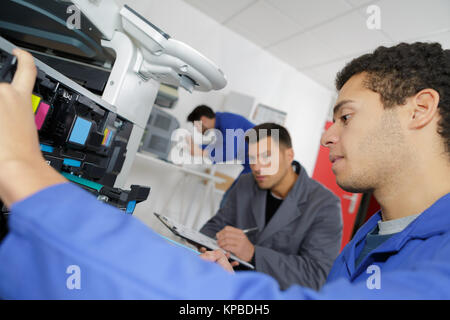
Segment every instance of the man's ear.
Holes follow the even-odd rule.
[[[295,156],[293,148],[291,147],[292,148],[287,148],[286,150],[286,154],[287,158],[290,162],[291,164],[294,159],[294,155]]]
[[[411,98],[411,103],[410,116],[408,128],[411,129],[419,129],[425,126],[431,122],[434,117],[438,114],[438,107],[440,99],[439,93],[436,90],[427,88],[420,91],[415,96]]]

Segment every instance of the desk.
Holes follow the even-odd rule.
[[[210,216],[212,217],[215,213],[216,208],[214,196],[215,183],[223,183],[225,180],[214,175],[216,169],[213,165],[210,174],[188,168],[166,161],[160,159],[149,153],[141,152],[137,152],[136,157],[152,163],[158,166],[164,166],[179,171],[183,174],[181,178],[172,189],[171,193],[163,206],[164,214],[167,212],[174,195],[178,192],[183,184],[191,177],[195,177],[207,182],[206,183],[206,189],[205,193],[201,195],[201,201],[196,214],[192,216],[192,209],[193,203],[197,196],[198,190],[195,191],[195,194],[190,203],[186,208],[181,208],[180,211],[183,219],[177,220],[181,223],[189,227],[195,228],[199,228],[198,224],[204,207],[208,200],[210,203]]]

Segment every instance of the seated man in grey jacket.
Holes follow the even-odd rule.
[[[270,275],[278,281],[282,290],[295,283],[318,290],[324,284],[333,262],[339,253],[342,233],[342,224],[339,198],[317,182],[309,178],[304,168],[295,160],[290,135],[284,127],[273,123],[266,123],[257,126],[247,132],[246,138],[249,143],[249,159],[252,172],[242,176],[230,192],[229,197],[222,208],[199,230],[204,234],[217,239],[219,247],[254,265],[256,270]]]

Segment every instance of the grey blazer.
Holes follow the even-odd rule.
[[[267,225],[265,227],[265,211],[267,190],[263,190],[258,187],[251,173],[242,175],[231,191],[223,207],[199,230],[204,234],[214,238],[216,234],[227,225],[242,229],[258,227],[260,231],[248,234],[248,238],[255,245],[255,270],[271,275],[277,280],[282,290],[286,289],[293,284],[297,284],[318,290],[324,283],[335,259],[338,255],[341,243],[342,229],[342,222],[339,198],[319,183],[309,178],[304,168],[298,165],[300,169],[299,176],[295,184]]]

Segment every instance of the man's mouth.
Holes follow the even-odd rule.
[[[259,182],[261,182],[265,180],[266,178],[267,177],[261,175],[259,176],[255,176],[255,179]]]
[[[332,164],[334,164],[339,161],[339,160],[345,158],[342,156],[331,155],[330,154],[329,159]]]

